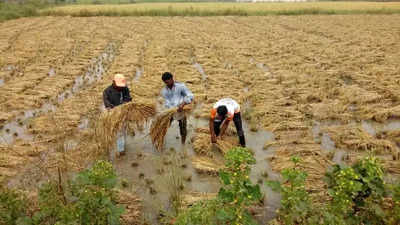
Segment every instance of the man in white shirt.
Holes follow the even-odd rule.
[[[244,147],[246,146],[244,132],[242,126],[242,122],[240,112],[240,107],[238,103],[234,100],[230,98],[224,98],[215,103],[211,111],[211,115],[210,117],[209,124],[211,136],[211,142],[214,143],[217,141],[217,137],[222,138],[231,120],[233,120],[235,125],[241,146]]]
[[[179,82],[175,82],[171,73],[166,72],[162,75],[162,79],[166,86],[162,89],[161,93],[165,100],[165,108],[172,108],[177,107],[179,111],[175,114],[173,119],[178,120],[179,124],[181,139],[182,144],[184,144],[186,139],[187,133],[187,120],[185,115],[183,112],[183,107],[188,104],[192,103],[194,97],[191,91],[184,84]]]

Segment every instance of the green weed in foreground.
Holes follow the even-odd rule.
[[[37,225],[55,224],[58,225],[78,224],[83,225],[120,225],[119,219],[124,211],[123,207],[116,204],[114,188],[117,182],[117,179],[111,164],[104,161],[98,161],[93,167],[78,174],[77,178],[71,181],[60,189],[61,185],[54,182],[45,183],[39,190],[38,202],[39,210],[32,213],[28,211],[27,206],[26,197],[21,193],[6,189],[0,190],[0,224]]]
[[[192,206],[182,211],[178,216],[175,223],[179,225],[199,224],[206,225],[229,224],[235,224],[248,225],[257,224],[256,222],[248,212],[247,208],[260,200],[262,196],[259,185],[252,184],[249,178],[250,170],[250,166],[256,162],[249,149],[237,147],[229,151],[225,156],[225,168],[221,170],[219,175],[222,183],[222,186],[219,191],[218,195],[215,199],[202,201],[196,203]]]
[[[304,187],[307,174],[299,168],[299,158],[293,158],[294,166],[283,170],[282,172],[283,182],[269,181],[267,184],[275,190],[280,192],[282,196],[281,204],[282,204],[277,220],[289,225],[294,224],[303,224],[307,225],[322,224],[337,224],[350,225],[367,224],[376,225],[387,224],[392,225],[400,223],[399,211],[400,207],[400,185],[391,185],[385,184],[383,177],[384,175],[383,168],[377,159],[373,157],[366,157],[350,167],[342,167],[338,165],[334,166],[333,170],[326,174],[326,181],[328,185],[328,193],[330,197],[329,201],[317,204],[312,202],[318,202],[306,191]],[[392,202],[388,201],[392,197]]]

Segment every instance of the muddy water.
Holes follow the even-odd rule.
[[[87,87],[91,84],[101,79],[107,70],[109,65],[113,62],[117,49],[117,44],[113,42],[110,42],[99,56],[92,59],[84,75],[76,77],[72,86],[72,87],[66,90],[57,96],[56,100],[59,104],[69,98],[74,96],[74,94]],[[3,128],[0,132],[0,144],[13,144],[17,138],[27,141],[31,141],[34,137],[28,133],[27,126],[29,119],[47,113],[56,111],[57,107],[50,101],[44,104],[40,108],[23,111],[22,115],[18,116],[15,120],[5,124]],[[57,72],[52,68],[51,68],[48,76],[54,76]],[[83,121],[83,124],[78,125],[84,129],[88,126],[88,122]]]
[[[180,139],[178,123],[174,121],[167,133],[165,143],[165,150],[162,152],[157,152],[152,146],[150,139],[146,134],[148,133],[148,127],[134,136],[129,136],[127,140],[127,154],[121,158],[115,160],[114,165],[119,176],[127,181],[129,190],[137,193],[143,199],[143,209],[146,220],[151,224],[158,224],[157,219],[161,212],[173,213],[173,209],[171,205],[170,197],[176,188],[172,181],[179,177],[182,182],[181,188],[183,194],[196,193],[207,193],[216,194],[221,186],[218,177],[204,174],[197,173],[191,162],[191,157],[195,156],[192,146],[191,140],[196,127],[208,127],[208,121],[189,117],[188,120],[188,135],[186,144],[182,145]],[[273,139],[273,134],[265,131],[260,131],[256,133],[249,131],[248,125],[244,122],[247,146],[254,151],[257,162],[253,167],[250,178],[254,183],[266,181],[265,174],[268,174],[270,179],[275,179],[279,176],[271,171],[268,165],[266,158],[273,153],[273,149],[267,150],[262,150],[266,141]],[[265,184],[260,185],[265,194],[264,205],[256,210],[256,217],[262,224],[275,216],[275,211],[279,205],[280,199],[278,195],[267,188]],[[217,155],[214,160],[221,160],[223,155]]]
[[[135,74],[133,81],[138,81],[139,79],[142,75],[144,71],[144,69],[142,68],[137,68]]]
[[[254,58],[250,58],[249,61],[251,64],[255,64],[256,67],[266,73],[270,72],[270,70],[267,65],[264,64],[259,62],[256,62]]]
[[[334,142],[330,137],[328,133],[320,131],[322,127],[326,127],[340,125],[343,123],[339,121],[330,120],[332,121],[327,121],[321,122],[315,121],[312,129],[314,140],[321,143],[321,149],[325,151],[334,153],[332,161],[337,164],[344,165],[343,159],[347,154],[345,150],[341,149],[337,149]],[[390,119],[384,123],[380,123],[370,120],[364,120],[360,122],[350,121],[349,124],[356,125],[360,125],[362,129],[370,135],[375,137],[377,133],[387,131],[391,131],[400,130],[400,120],[396,119]]]
[[[345,150],[337,149],[334,142],[330,137],[328,133],[324,132],[322,132],[321,127],[326,127],[338,125],[340,124],[340,121],[326,121],[322,122],[314,121],[314,123],[312,129],[313,136],[315,141],[321,143],[321,149],[326,152],[332,152],[333,156],[331,160],[336,164],[342,165],[344,164],[343,159],[346,154]]]

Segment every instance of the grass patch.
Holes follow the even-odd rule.
[[[44,8],[46,5],[43,3],[39,1],[28,1],[28,2],[21,4],[23,3],[0,3],[0,22],[2,21],[20,18],[23,17],[29,17],[38,16],[39,14],[39,10]]]
[[[142,3],[126,5],[73,5],[49,8],[41,11],[41,15],[86,17],[93,16],[255,16],[278,15],[323,15],[346,14],[396,14],[400,13],[400,2],[311,2],[289,3],[224,3],[218,2],[211,3],[207,2],[197,3],[188,3]]]

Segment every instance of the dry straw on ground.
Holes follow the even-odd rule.
[[[276,171],[280,171],[286,168],[289,168],[293,166],[293,164],[290,157],[297,156],[301,158],[300,168],[307,172],[308,176],[307,181],[307,189],[313,191],[317,192],[324,189],[323,174],[321,171],[326,171],[329,165],[332,165],[332,163],[325,155],[321,153],[321,148],[317,145],[306,145],[301,148],[295,146],[291,147],[284,147],[277,150],[274,156],[270,158],[271,164],[272,169]]]
[[[99,146],[101,150],[105,150],[109,151],[115,143],[117,137],[117,133],[126,126],[130,129],[135,129],[139,128],[145,124],[151,117],[155,115],[155,106],[141,103],[135,103],[131,102],[117,107],[109,111],[103,113],[100,118],[96,125],[95,134]]]
[[[217,195],[217,193],[204,193],[196,192],[192,192],[190,193],[184,194],[182,197],[183,201],[183,205],[186,206],[190,206],[199,201],[204,200],[209,200],[215,198]]]
[[[339,148],[352,150],[353,151],[373,151],[377,154],[381,154],[390,153],[396,152],[397,147],[391,141],[383,139],[379,139],[373,136],[368,133],[361,127],[356,125],[354,126],[344,126],[338,125],[340,126],[333,126],[325,129],[329,134],[332,138],[332,139]]]
[[[120,190],[116,190],[117,192],[117,203],[125,206],[125,211],[122,215],[120,219],[121,224],[124,225],[131,225],[142,224],[140,223],[141,215],[141,208],[140,199],[136,196],[128,192]]]
[[[193,148],[196,153],[204,155],[212,156],[213,152],[215,148],[219,151],[224,154],[238,144],[237,138],[238,137],[234,136],[234,132],[232,129],[228,129],[224,138],[223,139],[219,139],[218,138],[217,143],[211,143],[211,139],[209,129],[205,128],[200,128],[196,129],[196,134],[194,138],[193,136]]]
[[[219,162],[218,162],[207,157],[196,156],[192,158],[192,162],[193,166],[198,173],[204,173],[212,175],[217,175],[219,171],[219,170],[223,168],[223,163]]]

